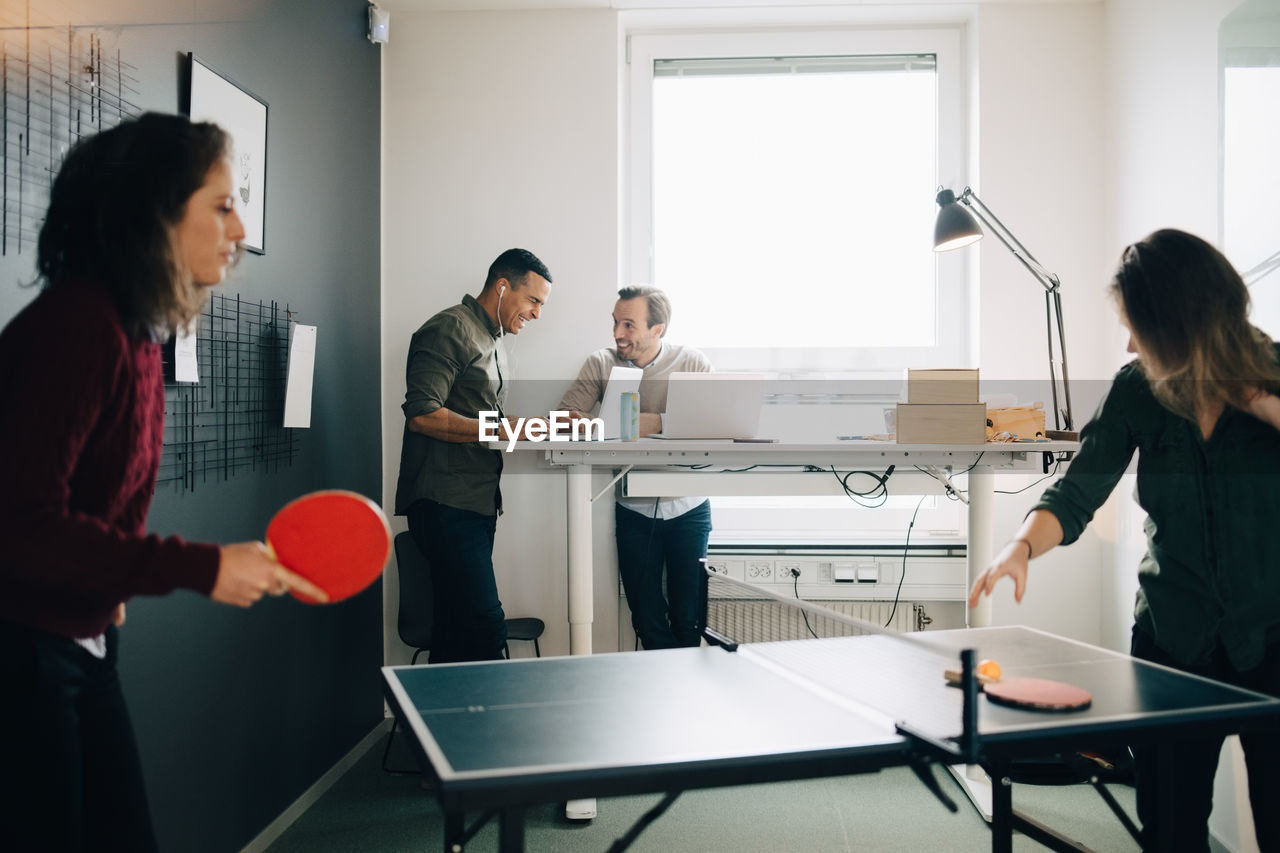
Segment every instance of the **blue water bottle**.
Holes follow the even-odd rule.
[[[620,440],[636,440],[639,436],[639,396],[637,392],[622,392],[620,396]]]

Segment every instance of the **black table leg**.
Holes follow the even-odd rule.
[[[524,809],[518,807],[502,808],[498,816],[499,830],[499,850],[503,853],[522,853],[524,849]]]
[[[1008,764],[1004,762],[990,762],[985,766],[990,778],[992,799],[990,828],[993,853],[1012,853],[1013,814],[1012,801],[1012,786],[1010,782]]]
[[[1048,849],[1062,853],[1071,853],[1088,849],[1079,843],[1013,808],[1012,797],[1013,786],[1010,762],[988,761],[984,766],[991,778],[992,810],[990,825],[993,853],[1012,853],[1012,835],[1015,830],[1039,843]]]
[[[465,817],[462,811],[446,811],[444,825],[444,853],[460,853],[464,848],[464,833]]]
[[[1177,801],[1176,778],[1176,748],[1167,741],[1163,741],[1156,747],[1156,762],[1158,773],[1157,831],[1155,835],[1156,843],[1160,849],[1173,849],[1176,837],[1175,822],[1175,805]]]

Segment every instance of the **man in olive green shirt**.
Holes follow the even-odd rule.
[[[539,317],[549,295],[552,278],[546,266],[528,250],[510,249],[493,261],[480,294],[436,314],[414,333],[409,348],[406,371],[405,425],[395,503],[395,514],[407,516],[412,536],[429,561],[434,586],[431,663],[502,658],[506,642],[505,617],[497,591],[491,558],[497,517],[501,510],[500,478],[503,454],[479,442],[482,412],[502,413],[511,377],[502,336],[519,333],[527,323]]]

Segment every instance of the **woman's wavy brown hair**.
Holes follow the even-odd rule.
[[[128,334],[143,337],[187,325],[202,309],[204,293],[185,268],[177,250],[176,229],[183,218],[188,200],[205,182],[213,165],[230,154],[230,138],[212,123],[193,123],[183,116],[148,113],[78,142],[68,153],[53,183],[48,211],[38,239],[37,271],[46,288],[71,278],[86,278],[103,283],[111,294]]]
[[[1240,276],[1223,255],[1206,241],[1180,230],[1166,229],[1155,232],[1124,250],[1120,265],[1110,286],[1144,355],[1139,362],[1158,400],[1169,410],[1195,421],[1198,409],[1220,403],[1244,409],[1255,392],[1280,390],[1280,368],[1271,339],[1249,323],[1250,293]]]

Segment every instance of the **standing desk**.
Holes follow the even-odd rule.
[[[515,443],[513,452],[540,451],[548,465],[564,469],[567,480],[568,572],[568,607],[570,654],[592,653],[593,593],[591,514],[593,498],[591,491],[593,469],[623,469],[627,494],[634,496],[660,496],[738,494],[812,494],[809,484],[833,480],[830,474],[782,472],[778,467],[809,467],[882,471],[895,465],[890,490],[912,480],[912,495],[943,491],[939,483],[914,468],[950,469],[954,475],[968,471],[967,565],[970,584],[992,559],[991,504],[995,471],[1044,471],[1045,454],[1077,451],[1080,443],[1072,441],[962,445],[901,445],[893,442],[862,440],[803,443],[641,439],[634,441],[523,441]],[[990,624],[990,600],[985,599],[968,613],[971,627]],[[506,443],[494,442],[495,449],[506,449]]]

